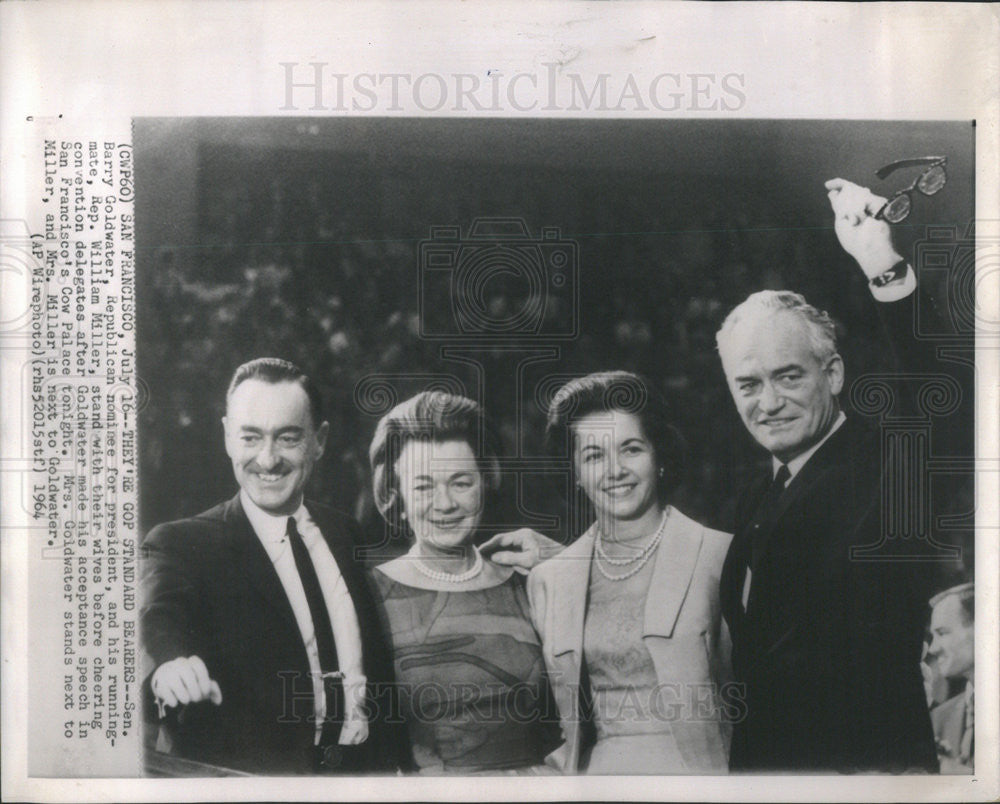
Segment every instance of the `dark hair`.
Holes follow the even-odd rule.
[[[227,408],[231,398],[237,387],[245,381],[254,379],[273,384],[288,382],[296,384],[303,388],[308,398],[313,425],[318,428],[324,419],[322,396],[314,382],[294,363],[279,358],[263,357],[246,362],[237,368],[229,384],[226,396]]]
[[[937,594],[930,599],[930,605],[933,607],[946,598],[953,596],[957,596],[959,600],[964,621],[963,625],[969,626],[975,623],[975,588],[973,582],[966,582],[945,590]]]
[[[623,371],[610,371],[591,374],[572,380],[561,387],[555,394],[548,408],[546,430],[546,440],[551,454],[566,458],[572,457],[572,425],[582,418],[594,413],[618,411],[635,415],[639,420],[644,434],[652,445],[656,465],[664,471],[657,481],[657,491],[660,502],[665,503],[671,493],[682,480],[685,452],[684,442],[678,430],[671,424],[666,401],[660,392],[646,379],[634,373]]]
[[[399,404],[383,416],[377,425],[369,451],[375,503],[380,513],[393,528],[401,529],[402,502],[395,465],[406,443],[413,440],[442,441],[457,440],[467,442],[475,455],[487,491],[496,491],[500,484],[500,467],[497,440],[481,406],[471,399],[442,391],[425,391]]]

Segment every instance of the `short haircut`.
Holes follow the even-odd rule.
[[[551,453],[565,458],[572,455],[572,426],[582,418],[594,413],[617,411],[635,415],[639,420],[644,434],[652,446],[657,467],[663,469],[662,476],[657,477],[657,491],[660,502],[665,503],[668,496],[683,479],[686,448],[680,433],[671,423],[668,406],[662,394],[644,377],[627,371],[609,371],[590,374],[570,381],[556,392],[548,408],[546,430],[546,440]]]
[[[791,291],[766,290],[752,294],[729,313],[716,335],[717,348],[721,354],[729,345],[733,331],[738,324],[747,319],[763,315],[773,315],[779,312],[786,311],[794,315],[805,327],[810,344],[811,351],[820,363],[824,363],[836,354],[838,350],[835,325],[828,314],[809,304],[802,295]]]
[[[311,416],[314,426],[318,428],[324,420],[324,414],[322,397],[315,383],[294,363],[279,358],[263,357],[246,362],[237,368],[229,384],[226,396],[227,407],[232,396],[238,386],[248,380],[257,380],[272,384],[291,382],[302,387],[308,398]]]
[[[438,442],[455,440],[467,442],[474,453],[483,479],[485,489],[492,492],[499,488],[501,476],[497,437],[481,406],[470,398],[441,391],[425,391],[397,405],[379,420],[369,451],[369,455],[373,476],[373,488],[375,503],[380,513],[393,528],[401,529],[403,509],[396,464],[406,443],[415,440]]]
[[[947,589],[937,594],[930,599],[929,604],[932,608],[945,599],[952,596],[957,596],[961,605],[961,609],[964,617],[964,625],[970,625],[974,624],[975,618],[975,590],[973,582],[967,582]]]

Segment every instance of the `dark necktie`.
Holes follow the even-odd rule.
[[[307,600],[314,629],[318,656],[321,670],[324,674],[324,687],[326,694],[327,720],[338,720],[342,719],[342,709],[337,692],[338,685],[331,684],[325,674],[338,670],[338,663],[331,623],[316,571],[308,551],[297,528],[294,517],[289,517],[287,527],[287,532],[297,569]]]
[[[786,464],[781,464],[762,500],[756,514],[751,537],[751,560],[750,567],[752,572],[756,572],[766,541],[766,532],[783,491],[790,476],[790,472]]]
[[[965,717],[962,737],[960,742],[959,759],[966,764],[971,766],[971,762],[974,756],[974,698],[973,693],[969,692],[966,696],[965,701]]]

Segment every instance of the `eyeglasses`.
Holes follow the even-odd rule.
[[[897,170],[922,165],[928,166],[911,185],[895,192],[876,214],[875,218],[884,220],[890,223],[898,223],[908,216],[912,207],[912,194],[915,189],[928,197],[943,189],[947,179],[945,168],[948,158],[941,156],[924,157],[897,161],[883,167],[875,172],[878,179],[884,179]]]

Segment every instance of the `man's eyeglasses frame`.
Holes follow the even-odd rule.
[[[947,182],[945,167],[948,158],[944,156],[929,156],[918,158],[900,160],[889,164],[876,171],[876,176],[880,179],[884,179],[898,170],[921,165],[927,165],[926,169],[907,187],[896,191],[879,210],[874,217],[892,223],[899,223],[908,216],[912,208],[912,195],[915,190],[926,196],[932,196],[941,190]],[[905,204],[899,200],[906,197]]]

